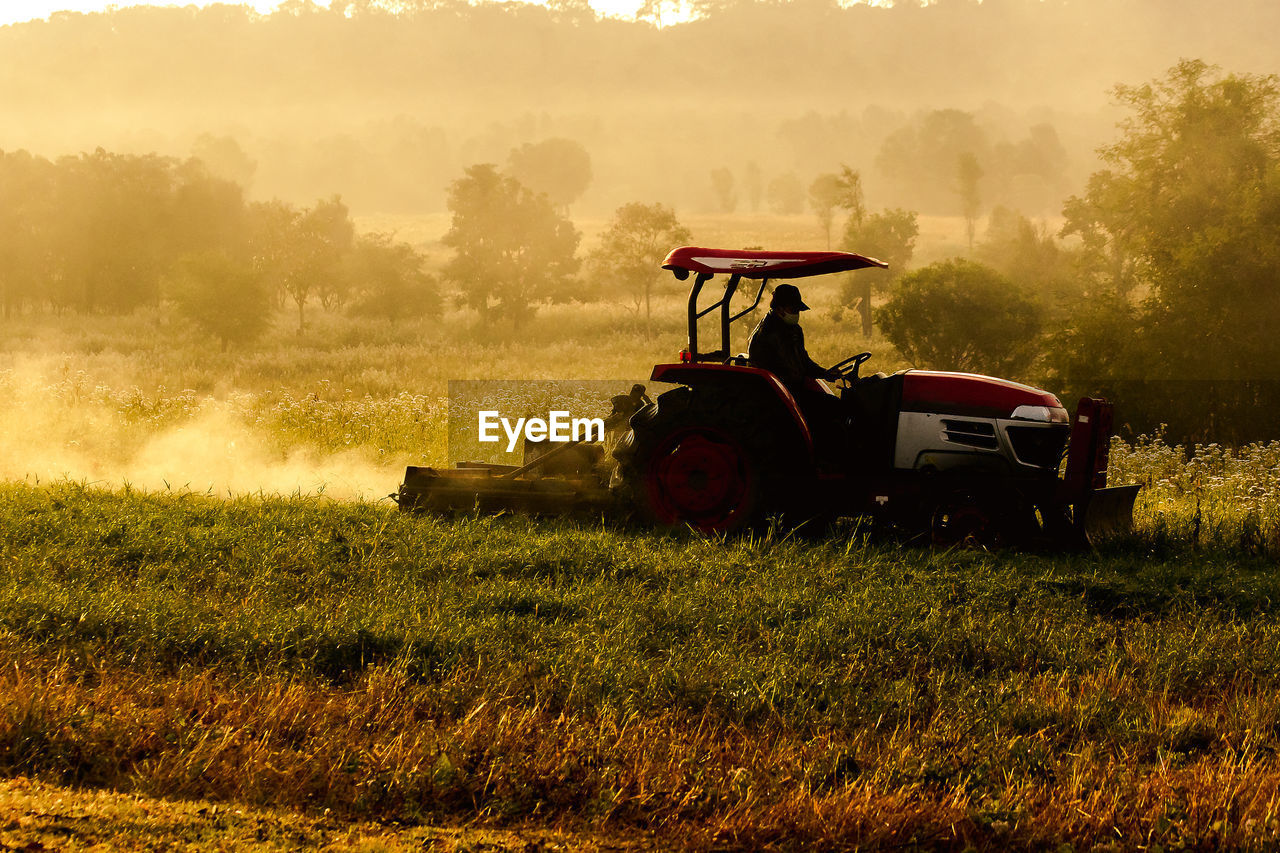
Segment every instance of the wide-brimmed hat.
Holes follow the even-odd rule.
[[[771,307],[791,308],[800,311],[809,310],[809,306],[804,303],[797,287],[790,284],[779,284],[774,288],[771,303]]]

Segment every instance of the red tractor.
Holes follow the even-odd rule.
[[[1105,487],[1112,409],[1106,401],[1082,398],[1073,420],[1054,394],[1011,381],[972,374],[918,370],[863,376],[859,370],[872,355],[865,351],[839,362],[838,393],[822,380],[811,380],[795,394],[772,373],[754,366],[730,348],[732,325],[758,307],[768,281],[886,266],[883,262],[852,253],[735,251],[685,247],[672,251],[662,266],[682,281],[694,277],[688,301],[688,346],[677,363],[656,365],[651,380],[676,385],[630,418],[630,430],[616,447],[613,488],[655,524],[689,526],[705,532],[734,531],[775,515],[797,520],[848,515],[872,516],[910,530],[928,531],[935,542],[1023,543],[1039,540],[1085,542],[1089,531],[1125,528],[1130,523],[1137,486]],[[699,319],[719,311],[719,349],[699,349]],[[698,297],[716,275],[726,275],[723,293],[715,303],[700,309]],[[758,282],[751,304],[735,312],[730,305],[743,279]]]
[[[863,376],[859,370],[872,355],[865,351],[839,362],[838,392],[819,379],[793,389],[730,348],[731,327],[759,305],[768,281],[886,266],[873,258],[841,252],[769,252],[679,248],[663,264],[682,281],[694,277],[688,302],[688,346],[678,363],[656,365],[651,380],[677,385],[630,417],[629,430],[615,448],[616,468],[603,463],[601,446],[573,440],[547,452],[528,453],[522,466],[460,461],[451,469],[410,466],[395,499],[404,511],[516,511],[537,514],[597,514],[620,508],[637,510],[652,523],[715,532],[740,530],[775,516],[791,521],[867,515],[911,532],[926,531],[936,543],[1088,543],[1090,534],[1129,527],[1138,486],[1105,487],[1113,407],[1106,401],[1082,398],[1073,420],[1054,394],[1007,380],[970,374],[917,370]],[[707,353],[699,349],[699,319],[718,311],[720,347]],[[743,279],[758,281],[752,304],[735,312],[730,305]],[[700,309],[702,288],[719,273],[727,276],[720,299]]]

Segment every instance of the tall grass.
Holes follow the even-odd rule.
[[[1251,444],[1234,449],[1215,444],[1187,447],[1166,444],[1161,435],[1140,437],[1131,444],[1118,439],[1113,441],[1109,474],[1111,483],[1140,483],[1143,487],[1137,509],[1137,520],[1149,543],[1165,546],[1189,543],[1193,546],[1226,547],[1248,554],[1280,557],[1280,441]]]

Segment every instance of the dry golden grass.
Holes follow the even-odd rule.
[[[199,801],[179,804],[86,794],[48,804],[61,790],[20,780],[0,790],[10,840],[37,840],[61,833],[85,846],[141,847],[166,836],[211,849],[239,848],[236,838],[265,849],[363,844],[366,849],[401,849],[404,843],[465,846],[455,832],[397,831],[390,822],[447,825],[465,815],[483,825],[538,825],[541,831],[496,833],[488,850],[518,841],[535,849],[601,849],[635,845],[660,849],[821,849],[1050,847],[1067,838],[1080,848],[1261,847],[1280,842],[1280,764],[1253,732],[1220,728],[1240,719],[1240,707],[1261,703],[1271,715],[1277,699],[1254,691],[1248,680],[1192,708],[1139,690],[1121,673],[1027,680],[1026,701],[1069,718],[1098,701],[1145,703],[1153,721],[1173,718],[1191,742],[1213,747],[1197,757],[1131,755],[1102,736],[1076,752],[1054,748],[1061,732],[1009,733],[980,748],[944,713],[882,729],[794,731],[782,726],[737,725],[714,715],[666,712],[651,716],[557,712],[544,705],[497,697],[469,706],[449,706],[450,685],[420,685],[389,667],[373,668],[347,687],[277,676],[231,677],[203,671],[165,673],[99,660],[24,651],[9,642],[0,653],[0,690],[13,698],[0,722],[5,769],[23,773],[29,763],[59,782],[102,787],[145,797]],[[968,776],[981,773],[982,749],[1021,755],[1025,766],[999,784],[974,785]],[[947,749],[954,750],[954,766],[928,765]]]

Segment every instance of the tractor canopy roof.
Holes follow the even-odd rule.
[[[888,264],[879,260],[853,253],[826,251],[788,251],[730,250],[693,247],[680,247],[669,253],[662,266],[676,274],[677,278],[686,279],[690,272],[701,274],[735,274],[745,278],[798,278],[872,267],[887,268]]]

